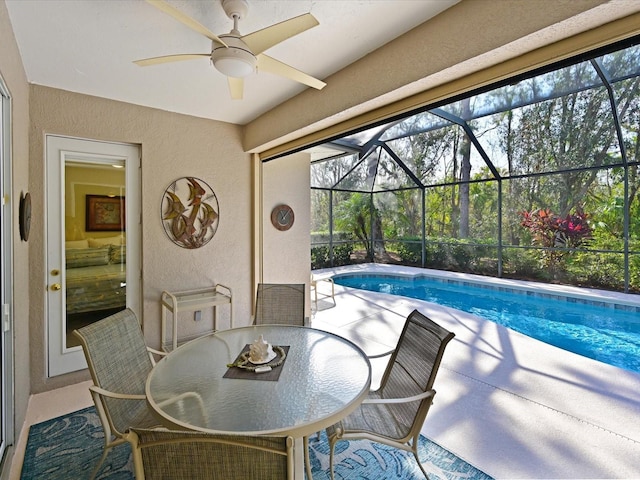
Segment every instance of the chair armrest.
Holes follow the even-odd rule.
[[[219,283],[215,285],[216,289],[216,290],[220,287],[224,288],[227,292],[228,293],[220,292],[230,297],[231,297],[232,293],[230,288],[227,286]]]
[[[168,405],[175,402],[190,398],[194,398],[198,401],[202,408],[204,408],[204,406],[201,395],[196,392],[185,392],[173,397],[165,400],[158,403],[159,406],[163,406]]]
[[[119,399],[136,400],[146,400],[146,395],[142,394],[128,394],[113,392],[104,389],[93,385],[88,388],[96,394],[111,398]]]
[[[380,354],[372,355],[367,355],[367,358],[370,359],[375,359],[390,355],[395,351],[395,348],[391,350]]]
[[[162,356],[166,356],[167,354],[167,352],[157,350],[150,347],[147,347],[147,351],[156,355]]]
[[[160,402],[158,402],[158,406],[162,408],[162,407],[178,402],[182,402],[188,399],[195,399],[198,404],[203,421],[206,425],[208,422],[208,417],[207,412],[205,408],[203,400],[200,394],[196,392],[186,392]]]
[[[167,352],[160,351],[147,346],[147,350],[149,354],[152,364],[155,365],[156,361],[154,357],[154,355],[156,355],[162,357],[166,356]]]
[[[316,278],[313,274],[311,275],[310,284],[312,286],[316,286],[318,282],[326,281],[332,284],[332,290],[333,290],[335,283],[332,277],[318,278]]]
[[[386,404],[403,403],[407,403],[416,401],[420,401],[427,398],[433,398],[435,394],[435,390],[430,390],[410,397],[394,398],[367,399],[366,399],[361,403],[366,404]]]

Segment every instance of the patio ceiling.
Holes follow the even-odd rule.
[[[226,77],[214,69],[208,57],[141,68],[132,62],[144,58],[182,53],[208,53],[212,41],[141,0],[6,0],[6,5],[29,83],[200,117],[244,125],[306,89],[305,85],[268,73],[256,73],[246,78],[243,100],[232,100]],[[267,54],[318,79],[323,80],[459,2],[459,0],[280,0],[258,1],[250,0],[248,13],[239,23],[241,34],[247,34],[299,15],[310,13],[319,21],[319,25],[268,49]],[[166,0],[170,5],[216,34],[228,33],[234,23],[226,15],[219,0]]]

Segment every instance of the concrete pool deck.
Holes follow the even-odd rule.
[[[423,429],[425,435],[495,478],[565,479],[596,478],[640,479],[640,374],[615,367],[554,347],[468,313],[423,301],[335,285],[335,301],[323,295],[330,292],[329,282],[318,282],[318,307],[313,306],[312,325],[347,337],[369,354],[381,353],[394,347],[408,313],[417,309],[457,334],[448,347],[435,386],[437,394]],[[368,272],[411,274],[430,272],[422,269],[390,265],[366,264],[314,271],[317,280],[337,273]],[[637,297],[606,292],[606,296],[635,305]],[[372,362],[375,382],[382,373],[385,360]],[[429,472],[429,459],[423,459],[423,464]],[[561,293],[564,287],[552,286]],[[568,287],[567,291],[574,293],[578,290]]]

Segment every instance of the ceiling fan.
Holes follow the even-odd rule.
[[[222,0],[222,6],[227,16],[234,21],[233,29],[228,33],[217,36],[201,24],[163,0],[145,0],[150,4],[197,32],[212,40],[211,52],[199,54],[179,54],[156,57],[138,60],[133,63],[142,66],[147,66],[170,62],[209,57],[217,70],[227,76],[232,99],[243,99],[244,78],[258,70],[278,75],[320,90],[327,84],[263,53],[267,49],[283,41],[318,25],[318,21],[310,13],[292,18],[246,35],[241,35],[238,29],[239,20],[246,17],[248,10],[247,0]]]

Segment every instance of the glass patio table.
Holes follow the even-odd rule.
[[[307,327],[279,325],[260,325],[218,331],[182,345],[158,362],[147,379],[146,392],[149,405],[163,424],[169,428],[193,430],[207,433],[288,436],[295,438],[295,479],[304,479],[303,439],[335,423],[356,409],[368,393],[371,381],[371,366],[364,352],[350,341],[328,332]],[[259,373],[228,366],[236,361],[239,357],[261,334],[268,343],[273,345],[278,356],[271,362],[276,365],[282,358],[281,352],[285,353],[284,361],[269,372]]]

